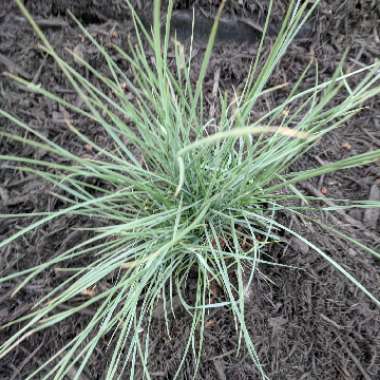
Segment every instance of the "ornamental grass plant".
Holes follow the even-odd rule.
[[[106,62],[109,76],[95,69],[79,55],[71,52],[75,59],[101,86],[96,85],[58,55],[22,3],[17,0],[18,5],[40,39],[44,51],[53,59],[81,100],[81,105],[71,104],[61,96],[32,82],[10,75],[29,91],[46,97],[64,110],[65,124],[81,144],[87,144],[95,154],[89,157],[80,156],[49,139],[45,135],[4,110],[0,114],[24,133],[15,134],[1,128],[0,137],[49,153],[47,160],[1,154],[0,160],[10,168],[37,176],[53,186],[62,207],[55,211],[0,216],[33,220],[28,226],[15,232],[0,243],[0,249],[31,231],[58,218],[77,216],[96,222],[85,240],[36,266],[2,277],[0,283],[14,283],[14,294],[51,268],[65,268],[67,276],[53,290],[43,295],[30,312],[3,327],[18,326],[17,332],[0,345],[0,357],[4,357],[25,339],[86,309],[94,312],[82,330],[46,362],[29,375],[28,379],[64,379],[69,372],[79,380],[96,349],[105,339],[111,353],[104,379],[135,378],[137,365],[143,367],[144,378],[149,379],[150,329],[154,312],[162,304],[169,337],[171,320],[175,317],[173,299],[179,299],[181,306],[191,317],[190,332],[176,376],[180,377],[186,356],[194,355],[194,378],[201,362],[206,317],[211,309],[224,308],[233,315],[239,338],[239,349],[245,350],[256,365],[261,378],[267,378],[246,323],[245,297],[262,264],[282,266],[270,257],[271,245],[284,241],[283,235],[301,240],[370,298],[379,307],[380,301],[315,242],[309,241],[277,215],[301,215],[322,228],[327,228],[321,221],[310,217],[310,211],[326,212],[353,207],[379,207],[378,203],[333,199],[337,207],[321,206],[321,198],[304,195],[297,185],[321,175],[372,163],[380,159],[380,150],[373,150],[321,166],[295,172],[294,165],[327,134],[344,126],[373,97],[380,94],[379,62],[345,74],[343,60],[330,79],[305,90],[302,85],[309,66],[292,86],[286,99],[256,120],[251,115],[262,97],[279,89],[268,87],[268,82],[292,41],[319,3],[292,1],[281,28],[264,65],[260,65],[270,18],[266,20],[263,36],[245,82],[233,92],[218,94],[218,115],[210,118],[204,92],[204,84],[223,6],[219,9],[195,84],[191,75],[193,42],[188,50],[170,34],[171,0],[164,15],[160,0],[153,1],[153,24],[151,30],[145,29],[130,3],[137,37],[126,52],[114,45],[119,58],[130,66],[134,77],[126,75],[110,53],[77,21],[85,37],[91,41]],[[75,114],[101,127],[108,136],[109,146],[101,146],[75,125]],[[380,253],[335,229],[338,236],[377,258]],[[190,276],[195,279],[195,291],[191,298],[185,292]],[[95,293],[80,302],[72,302],[90,289],[96,289]],[[96,288],[105,278],[112,286]],[[169,63],[169,50],[174,51],[174,65]],[[359,78],[354,85],[350,84],[352,77]],[[77,265],[83,258],[85,265]]]

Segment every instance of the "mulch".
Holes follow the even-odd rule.
[[[266,372],[272,380],[295,379],[349,379],[366,380],[380,378],[380,322],[378,309],[367,298],[320,257],[294,238],[288,246],[274,245],[269,254],[279,263],[303,269],[286,269],[270,266],[261,268],[247,300],[247,322]],[[292,45],[271,79],[273,85],[297,80],[304,67],[314,58],[318,63],[321,80],[330,77],[346,49],[348,53],[345,70],[355,70],[380,56],[380,2],[369,0],[323,0],[313,20],[314,31],[311,38],[298,40]],[[96,49],[90,47],[68,15],[68,9],[106,46],[117,43],[124,47],[131,25],[124,1],[68,0],[38,0],[25,2],[57,51],[71,61],[66,49],[79,49],[96,69],[107,71]],[[38,41],[14,4],[4,1],[0,14],[0,72],[7,71],[41,84],[74,102],[78,99],[56,66],[38,47]],[[258,379],[257,370],[242,349],[236,356],[237,338],[234,322],[224,309],[209,313],[205,335],[205,349],[197,379]],[[329,135],[300,162],[295,163],[298,168],[312,167],[380,147],[380,98],[375,98],[345,126]],[[0,107],[27,122],[46,136],[78,154],[86,154],[86,148],[76,141],[64,125],[61,109],[55,104],[38,95],[26,92],[7,77],[0,76]],[[41,263],[59,250],[71,247],[83,237],[72,229],[90,222],[72,217],[53,221],[0,251],[0,276]],[[93,311],[89,310],[23,341],[14,351],[0,360],[0,380],[23,379],[46,360],[85,326]],[[380,263],[335,236],[298,218],[288,219],[284,214],[284,222],[291,223],[304,236],[315,242],[352,273],[371,291],[380,298]],[[50,193],[49,185],[39,179],[8,168],[0,162],[0,214],[12,214],[55,209],[62,206]],[[361,200],[379,200],[380,164],[376,163],[359,169],[347,170],[320,178],[305,185],[302,190],[311,195],[324,194],[331,197]],[[188,315],[179,313],[170,325],[171,339],[167,337],[164,320],[156,318],[152,327],[151,368],[154,379],[172,379],[179,363],[189,325]],[[227,88],[238,85],[245,77],[255,46],[231,44],[218,46],[213,57],[213,70],[206,78],[206,92],[212,100],[214,83]],[[0,284],[0,325],[26,314],[38,299],[49,291],[59,280],[53,271],[46,271],[15,296],[10,297],[16,282]],[[375,248],[380,249],[380,220],[379,213],[358,209],[336,213],[330,220],[321,215],[326,223],[337,224],[348,234]],[[251,0],[228,2],[224,16],[252,18],[261,23],[267,6],[266,2]],[[110,353],[103,341],[82,378],[90,380],[103,379]],[[36,152],[22,145],[0,139],[0,153],[48,159],[45,152]],[[176,0],[176,10],[187,9],[193,5],[212,16],[219,5],[220,0]],[[28,223],[23,219],[0,219],[0,240]],[[104,132],[87,121],[78,119],[78,125],[104,146],[108,143]],[[279,23],[285,8],[284,2],[279,0],[275,4],[272,23]],[[190,356],[186,361],[181,379],[191,378],[194,361]],[[260,106],[263,111],[286,95],[285,91],[267,99]],[[12,335],[17,326],[0,331],[0,342]],[[16,128],[0,117],[0,127],[15,132]],[[150,3],[135,0],[137,9],[149,9]],[[304,86],[312,84],[315,78],[311,75],[305,78]],[[143,377],[139,371],[136,379]]]

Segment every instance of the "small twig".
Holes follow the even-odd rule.
[[[45,338],[43,338],[41,343],[39,344],[35,350],[28,354],[28,355],[15,369],[15,371],[9,380],[13,380],[19,377],[20,376],[21,378],[21,372],[25,365],[30,362],[30,361],[43,346],[44,346],[45,342]],[[26,349],[22,350],[26,353],[28,353],[28,351]]]
[[[325,165],[327,163],[318,156],[316,155],[314,156],[313,156],[316,161],[321,165]]]
[[[321,175],[321,176],[318,183],[318,188],[322,188],[325,178],[325,174]]]
[[[216,104],[219,86],[221,73],[221,69],[222,68],[218,67],[215,72],[214,75],[214,80],[212,92],[212,102],[210,108],[210,118],[213,119],[216,113]]]
[[[199,7],[199,10],[202,15],[207,19],[212,19],[211,15],[202,8],[204,7]]]
[[[365,380],[371,380],[371,378],[365,370],[359,360],[344,343],[341,337],[339,336],[338,335],[338,339],[342,348],[346,351],[348,355],[352,360],[355,364],[358,369],[361,373]]]
[[[262,33],[264,32],[264,29],[257,23],[250,19],[243,17],[242,17],[238,19],[239,22],[244,24],[250,27],[255,31]]]
[[[380,147],[380,139],[379,139],[373,134],[366,130],[366,128],[363,128],[362,130],[364,134],[366,134],[370,139],[371,144]],[[380,130],[380,124],[375,118],[374,122],[377,128]]]
[[[337,329],[340,330],[344,330],[344,327],[340,325],[326,316],[324,314],[320,313],[320,317],[327,322],[333,326]]]
[[[361,230],[363,234],[368,238],[372,239],[373,241],[377,241],[378,238],[379,237],[369,231],[361,222],[348,215],[344,210],[337,208],[336,204],[330,199],[325,197],[321,192],[309,183],[304,183],[300,185],[310,193],[315,196],[318,197],[330,207],[332,208],[336,208],[336,212],[343,217],[344,220],[349,224]],[[337,218],[330,214],[333,219],[338,220]]]
[[[36,18],[34,19],[38,26],[42,28],[63,28],[68,26],[69,24],[65,21],[62,20],[58,18],[42,19]],[[21,22],[25,22],[26,24],[27,20],[23,17],[15,17],[15,20]]]
[[[229,351],[228,351],[222,354],[215,356],[210,359],[212,361],[220,359],[234,354],[235,352],[236,354],[236,350],[234,349]]]
[[[46,54],[43,60],[38,69],[33,78],[32,83],[36,84],[38,81],[42,72],[42,70],[45,65],[47,61],[47,56]]]

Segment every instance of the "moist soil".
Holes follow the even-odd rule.
[[[271,379],[380,379],[380,312],[370,301],[317,254],[300,242],[290,238],[288,245],[275,245],[270,253],[276,262],[303,269],[285,269],[272,266],[262,267],[247,299],[247,322],[265,371]],[[318,63],[320,79],[329,79],[347,48],[346,71],[352,71],[372,62],[380,55],[380,3],[376,0],[323,0],[309,26],[309,33],[294,41],[269,83],[273,85],[296,81],[304,68],[312,59]],[[82,53],[98,70],[106,72],[106,67],[98,53],[82,36],[79,29],[69,16],[69,10],[106,46],[116,43],[123,47],[133,26],[124,0],[35,0],[25,2],[57,51],[71,62],[67,49]],[[41,85],[74,102],[78,100],[54,62],[41,51],[38,40],[12,1],[3,1],[0,10],[0,72],[11,72]],[[197,379],[259,379],[257,371],[243,349],[237,354],[238,337],[232,320],[226,310],[220,309],[208,315],[205,334],[205,347]],[[73,227],[93,226],[93,222],[72,217],[49,223],[2,250],[0,257],[0,276],[36,265],[74,245],[85,237]],[[63,121],[62,110],[55,104],[38,95],[27,92],[2,74],[0,78],[0,107],[24,120],[41,133],[79,155],[89,153],[68,131]],[[303,168],[312,167],[380,147],[380,102],[378,98],[373,100],[345,126],[326,137],[297,166]],[[85,326],[94,311],[89,309],[48,330],[36,334],[21,342],[16,349],[0,360],[0,380],[23,379],[56,352]],[[0,172],[0,214],[10,214],[54,210],[62,206],[51,194],[51,187],[39,179],[7,168],[1,163]],[[321,247],[332,257],[353,273],[379,299],[380,268],[379,262],[323,230],[319,230],[303,220],[295,218],[287,221],[283,215],[284,221]],[[326,194],[332,197],[379,201],[380,165],[376,163],[369,166],[325,176],[302,186],[301,190],[310,195]],[[158,312],[152,327],[151,366],[152,379],[173,379],[191,324],[186,314],[178,312],[170,326],[171,340],[167,335],[164,322]],[[207,75],[205,91],[211,102],[216,80],[220,87],[231,88],[240,84],[246,75],[257,44],[222,38],[212,58],[212,71]],[[10,296],[18,281],[0,284],[0,325],[12,321],[30,311],[35,301],[48,292],[61,279],[57,273],[47,270],[15,296]],[[380,218],[377,212],[355,209],[338,213],[331,219],[321,216],[327,224],[339,225],[346,233],[376,249],[380,248]],[[227,23],[252,21],[262,26],[267,6],[267,1],[243,0],[228,2],[223,14]],[[110,354],[105,341],[99,346],[82,379],[103,379]],[[193,6],[207,19],[214,16],[220,0],[176,0],[176,10],[186,12]],[[35,152],[21,144],[0,139],[0,153],[42,158],[47,152]],[[14,218],[0,220],[0,240],[30,222]],[[105,133],[78,117],[76,124],[100,144],[107,145]],[[276,30],[286,7],[285,1],[275,1],[271,25]],[[263,112],[287,93],[267,96],[261,105]],[[194,364],[193,358],[188,357],[181,378],[190,380]],[[152,3],[134,0],[138,14],[148,14]],[[0,343],[8,338],[18,326],[0,330]],[[15,127],[0,117],[0,127],[15,133]],[[315,79],[311,74],[305,78],[305,86],[313,84]],[[201,43],[195,50],[195,55],[203,53]],[[273,39],[270,35],[266,42],[269,48]],[[135,377],[142,378],[141,369]]]

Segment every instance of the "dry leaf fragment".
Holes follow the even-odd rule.
[[[344,149],[350,151],[352,149],[352,145],[351,144],[346,142],[347,143],[343,143],[341,146],[343,150]]]
[[[87,297],[91,298],[95,296],[96,294],[96,286],[95,286],[91,288],[89,288],[82,290],[81,294]]]
[[[329,193],[328,189],[324,186],[320,189],[320,191],[323,195],[327,195]]]

